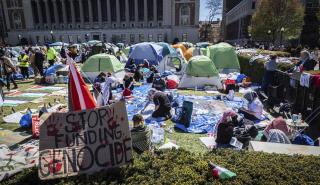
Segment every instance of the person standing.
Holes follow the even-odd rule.
[[[18,86],[14,80],[12,74],[16,72],[15,66],[13,65],[11,59],[7,57],[4,55],[4,51],[2,50],[0,50],[0,60],[5,77],[6,75],[7,82],[6,87],[7,85],[7,90],[10,91],[10,80],[13,83],[14,87],[13,89],[17,89],[18,87]]]
[[[35,65],[38,71],[42,78],[44,75],[43,69],[43,65],[45,58],[45,57],[41,50],[38,48],[36,48],[35,53],[34,61],[34,65]]]
[[[18,60],[20,63],[19,68],[20,66],[21,73],[24,79],[28,79],[29,78],[29,74],[28,69],[30,64],[28,55],[24,52],[21,52],[20,57],[19,55]]]
[[[262,90],[266,93],[267,93],[268,87],[272,82],[273,81],[275,72],[277,68],[277,61],[276,63],[277,56],[275,55],[270,55],[270,60],[265,63],[264,66],[265,71],[264,72],[264,76],[262,86]]]
[[[52,66],[53,66],[57,57],[57,53],[54,48],[53,48],[48,45],[46,45],[47,49],[47,59],[49,63],[50,68]]]

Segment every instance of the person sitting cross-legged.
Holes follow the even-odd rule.
[[[144,120],[142,116],[143,115],[138,114],[136,115],[134,115],[132,120],[133,122],[133,127],[131,130],[132,146],[135,152],[136,152],[139,154],[143,153],[145,151],[150,151],[151,149],[151,141],[152,131],[144,125]]]

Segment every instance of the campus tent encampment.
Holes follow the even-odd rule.
[[[176,53],[176,51],[172,46],[167,43],[163,42],[158,42],[160,43],[155,43],[161,46],[162,48],[163,46],[162,56],[164,57],[170,54]]]
[[[240,66],[236,52],[235,48],[229,44],[227,43],[221,43],[211,46],[208,47],[207,56],[209,56],[212,61],[213,61],[216,67],[219,71],[223,73],[238,72],[240,71]]]
[[[106,54],[98,54],[92,56],[88,58],[81,68],[81,71],[83,75],[83,77],[88,79],[92,82],[101,72],[108,72],[112,73],[113,76],[119,79],[121,79],[125,76],[124,66],[115,56]]]
[[[219,73],[214,64],[210,59],[209,57],[205,56],[193,56],[189,61],[186,68],[179,85],[179,88],[185,89],[186,88],[203,88],[206,86],[213,86],[217,88],[217,89],[221,89],[222,88],[222,84],[221,80],[219,76]]]
[[[180,56],[176,53],[174,53],[168,55],[163,58],[157,67],[157,71],[158,69],[159,73],[163,73],[166,71],[170,71],[175,73],[176,74],[180,74],[184,71],[185,71],[186,64],[185,59]]]
[[[131,51],[128,58],[130,59],[134,59],[135,64],[142,64],[144,61],[144,59],[147,59],[150,65],[158,65],[158,64],[162,59],[163,58],[162,53],[163,47],[160,46],[156,44],[148,42],[143,42],[145,43],[140,43],[132,46],[131,49]]]

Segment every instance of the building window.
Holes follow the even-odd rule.
[[[139,21],[144,21],[144,15],[145,17],[144,12],[144,0],[139,0],[137,1],[138,3],[138,17]]]
[[[126,34],[121,34],[121,42],[125,43],[126,41]]]
[[[131,24],[131,27],[134,28],[134,24]]]
[[[103,41],[106,42],[107,42],[107,38],[106,34],[103,34]]]
[[[112,22],[116,22],[117,20],[117,12],[116,14],[117,11],[116,0],[112,0],[110,1],[111,11],[111,20]]]
[[[182,41],[185,42],[188,40],[188,35],[189,34],[185,33],[183,34],[182,35]]]
[[[89,4],[88,6],[88,1],[86,0],[82,0],[83,8],[84,21],[87,22],[89,22],[89,12],[88,8]]]
[[[154,18],[153,3],[154,1],[153,0],[149,1],[151,0],[147,1],[147,6],[148,12],[147,10],[148,21],[152,21]]]
[[[128,6],[129,10],[129,20],[131,21],[135,21],[135,3],[134,5],[135,1],[131,0],[129,0],[129,8]]]
[[[163,0],[157,0],[157,19],[158,21],[162,21],[163,19]]]
[[[151,23],[148,25],[151,27],[153,27],[153,24]]]
[[[125,24],[122,24],[122,27],[125,28]]]
[[[22,29],[22,17],[20,13],[21,12],[16,11],[14,13],[13,11],[12,18],[13,16],[13,21],[14,29]]]
[[[148,36],[148,42],[154,41],[153,40],[153,36],[154,35],[150,34]]]
[[[183,5],[180,9],[180,25],[189,25],[190,23],[190,7],[187,5]]]
[[[254,0],[252,3],[252,9],[253,11],[256,7],[256,2]]]
[[[135,35],[134,34],[130,34],[130,43],[134,43],[135,41]]]
[[[39,43],[40,39],[40,36],[37,35],[36,38],[36,43]]]
[[[163,34],[158,34],[158,42],[163,42]]]
[[[144,42],[145,38],[144,39],[144,34],[139,34],[139,42]]]
[[[106,22],[107,20],[108,22],[108,14],[107,9],[108,11],[107,3],[108,2],[104,0],[102,2],[101,0],[101,5],[100,9],[101,7],[102,21]]]
[[[158,23],[159,27],[162,27],[162,23],[160,22]]]

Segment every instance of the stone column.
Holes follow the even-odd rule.
[[[43,26],[43,20],[42,13],[41,9],[40,2],[39,0],[36,0],[37,6],[38,15],[39,19],[39,24],[42,28]]]
[[[52,0],[53,7],[54,11],[55,23],[57,26],[59,24],[59,20],[58,13],[57,4],[56,0]]]
[[[72,21],[72,25],[75,26],[76,21],[75,17],[75,13],[74,0],[68,0],[70,1],[71,15]]]
[[[147,0],[144,0],[144,19],[145,25],[147,25],[148,19],[148,13],[147,4]]]
[[[108,18],[107,16],[108,22],[108,24],[111,25],[111,11],[110,0],[107,0],[107,14]]]
[[[102,16],[101,7],[102,9],[101,4],[101,0],[97,0],[98,15],[98,19],[99,25],[102,25]]]
[[[135,8],[135,21],[138,22],[139,21],[138,10],[138,0],[135,0],[134,4]]]
[[[115,20],[117,20],[117,24],[120,24],[120,5],[119,0],[116,0],[116,15],[117,19]]]
[[[84,23],[84,15],[83,8],[83,4],[82,0],[78,0],[79,2],[80,15],[81,25],[82,27]]]
[[[130,22],[129,13],[130,9],[129,11],[130,7],[129,9],[129,0],[127,0],[125,1],[125,5],[126,11],[125,9],[126,22],[129,23]],[[128,24],[127,26],[129,26]]]
[[[90,24],[93,24],[93,18],[92,9],[92,5],[91,0],[88,0],[88,4],[89,14],[89,20]]]
[[[49,4],[48,0],[44,0],[45,4],[46,14],[47,24],[50,28],[51,26],[51,20],[50,11]]]
[[[67,21],[67,15],[66,11],[65,0],[60,0],[62,4],[62,8],[63,18],[63,22],[66,27]]]
[[[157,0],[153,0],[153,14],[154,26],[158,25],[157,24]]]

